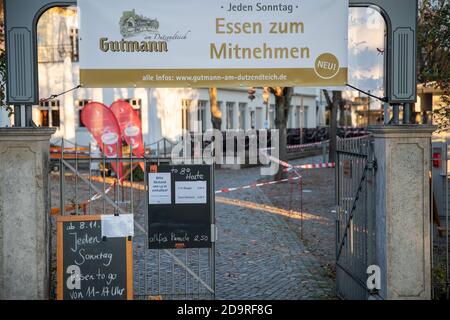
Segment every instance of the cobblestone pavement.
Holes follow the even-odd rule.
[[[216,274],[216,298],[221,299],[326,299],[334,297],[334,283],[325,273],[316,259],[307,249],[300,239],[299,235],[291,225],[289,219],[284,216],[282,209],[280,214],[265,195],[261,188],[255,188],[223,194],[216,198],[216,215],[219,228],[219,239],[217,243]],[[260,177],[258,168],[249,168],[238,170],[216,170],[216,189],[238,186],[254,183]]]
[[[319,262],[300,239],[298,229],[298,217],[289,215],[288,206],[281,203],[273,204],[261,187],[221,194],[216,197],[216,222],[218,226],[218,240],[216,248],[216,299],[325,299],[334,298],[334,283],[326,273]],[[207,291],[165,252],[146,249],[146,237],[137,232],[134,242],[135,298],[145,298],[149,295],[163,295],[164,299],[176,298],[181,299],[206,299],[210,297]],[[254,183],[261,178],[258,167],[238,170],[222,169],[216,170],[215,189],[241,186]],[[173,250],[173,254],[210,285],[209,268],[210,258],[207,249]],[[142,183],[135,183],[140,186],[134,193],[135,208],[135,219],[142,227],[146,225],[145,213],[147,209]],[[58,204],[58,177],[54,176],[52,186],[52,203]],[[73,178],[66,177],[66,193],[69,200],[74,195]],[[82,200],[90,195],[86,186],[79,186],[77,196]],[[102,200],[92,206],[92,213],[100,214],[104,210]],[[292,161],[293,164],[320,162],[320,157]],[[273,185],[271,190],[277,190],[277,185]],[[104,213],[112,213],[110,207]],[[102,183],[96,183],[98,188]],[[189,291],[191,296],[185,295]],[[280,190],[285,191],[280,185]]]
[[[291,209],[295,212],[302,212],[304,219],[291,219],[291,224],[297,232],[301,234],[303,242],[309,250],[320,262],[322,267],[326,270],[330,277],[334,277],[335,267],[335,243],[336,239],[335,234],[335,222],[336,218],[335,209],[335,172],[334,168],[321,168],[323,169],[304,170],[300,170],[302,177],[302,188],[303,192],[299,192],[298,185],[281,184],[265,186],[261,189],[276,207],[283,207]],[[323,161],[319,158],[305,159],[309,163],[315,163]]]

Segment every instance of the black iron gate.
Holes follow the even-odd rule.
[[[373,145],[370,136],[353,139],[338,139],[337,148],[336,171],[336,198],[337,202],[336,219],[336,290],[339,297],[345,299],[368,299],[371,294],[366,284],[368,276],[367,268],[374,263],[374,256],[373,251],[375,244],[374,222],[375,216],[374,203],[376,162],[373,155]]]

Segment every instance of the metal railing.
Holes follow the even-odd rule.
[[[337,150],[340,151],[347,151],[351,152],[358,153],[368,154],[369,150],[369,145],[370,141],[369,140],[371,136],[368,134],[363,136],[348,138],[343,138],[337,137]]]
[[[336,168],[336,198],[337,202],[336,219],[336,288],[338,296],[345,299],[368,299],[371,294],[377,294],[368,290],[366,283],[368,266],[374,264],[374,254],[375,242],[374,225],[375,221],[374,200],[376,162],[373,156],[372,141],[369,137],[365,138],[338,140]]]
[[[146,146],[146,150],[148,155],[155,157],[162,157],[167,158],[171,156],[172,150],[176,142],[170,140],[166,138],[163,138],[159,140]]]
[[[430,185],[432,186],[431,197],[432,204],[431,225],[432,276],[432,289],[433,299],[440,300],[450,300],[450,236],[450,217],[449,213],[450,199],[449,184],[450,174],[450,169],[448,166],[450,158],[450,146],[447,132],[445,137],[442,141],[442,151],[444,154],[439,158],[434,158],[434,150],[432,153],[431,162],[433,165],[432,171],[439,170],[438,174],[431,174]],[[437,166],[434,165],[437,161]]]
[[[76,215],[133,214],[135,230],[133,240],[134,299],[184,299],[188,300],[207,299],[215,299],[215,279],[214,248],[186,249],[148,249],[148,191],[147,182],[150,165],[159,164],[170,164],[170,142],[162,140],[146,148],[148,156],[140,158],[135,157],[131,149],[121,157],[107,158],[99,153],[94,154],[92,146],[84,147],[63,140],[58,144],[60,153],[52,153],[50,169],[51,215]],[[117,177],[112,168],[112,164],[120,164],[124,165],[122,178]],[[56,263],[55,257],[56,245],[53,241],[51,265],[53,270]],[[55,233],[55,222],[52,218],[52,232]],[[54,270],[51,277],[57,279]],[[56,294],[52,288],[52,295]]]

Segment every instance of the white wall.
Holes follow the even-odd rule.
[[[79,127],[78,107],[76,104],[78,100],[91,100],[101,102],[108,106],[118,99],[141,99],[142,103],[141,109],[144,140],[146,144],[154,143],[164,137],[171,140],[176,140],[182,135],[182,99],[192,100],[190,111],[191,128],[193,128],[192,120],[197,119],[198,100],[206,100],[205,115],[207,129],[212,128],[208,89],[172,88],[144,89],[140,88],[92,89],[86,89],[82,88],[58,98],[61,104],[60,111],[61,126],[53,137],[53,142],[58,141],[61,137],[81,145],[87,145],[90,141],[94,143],[86,128]],[[222,129],[226,130],[227,118],[226,105],[228,101],[234,103],[232,128],[248,130],[252,128],[251,113],[254,112],[254,121],[255,129],[263,129],[266,116],[266,106],[261,97],[262,90],[258,90],[253,101],[248,98],[247,89],[219,89],[217,100],[222,104]],[[72,74],[66,73],[67,63],[39,64],[40,90],[40,96],[45,97],[75,87],[78,82],[78,67],[76,62],[71,65]],[[296,128],[303,127],[304,122],[300,123],[306,114],[306,127],[311,128],[316,127],[317,123],[316,116],[316,97],[312,95],[304,96],[298,93],[293,96],[288,128]],[[239,103],[246,103],[244,128],[239,128]],[[39,123],[39,111],[35,108],[34,115],[35,122]],[[305,112],[298,115],[299,110],[296,106],[302,106]],[[271,95],[269,105],[276,103]]]
[[[0,108],[0,127],[2,127],[11,126],[13,118],[12,117],[10,118],[8,117],[8,113],[4,108]]]
[[[314,128],[317,126],[316,113],[316,99],[315,95],[305,95],[295,94],[292,98],[291,107],[289,113],[287,128]]]

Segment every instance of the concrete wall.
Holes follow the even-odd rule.
[[[381,269],[382,287],[379,295],[386,299],[431,299],[430,208],[430,183],[429,179],[430,161],[431,134],[436,127],[426,126],[402,125],[404,126],[379,126],[369,127],[369,131],[374,135],[374,151],[377,162],[376,183],[376,251],[377,263]]]
[[[49,223],[48,164],[50,135],[55,131],[52,129],[0,128],[0,299],[48,299],[49,293],[49,240],[50,234]]]

